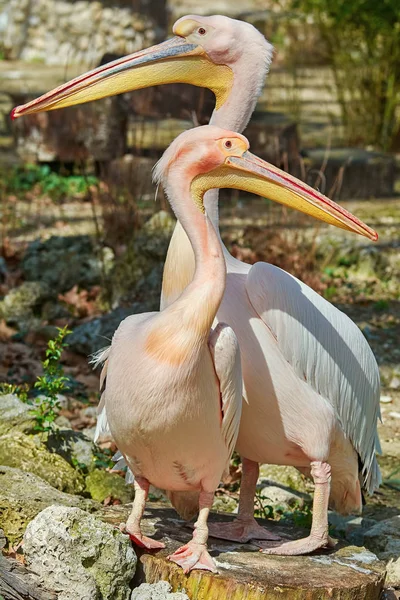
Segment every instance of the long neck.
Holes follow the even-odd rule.
[[[220,304],[225,289],[226,273],[225,259],[219,237],[213,224],[207,214],[201,213],[192,200],[188,189],[176,190],[169,194],[172,207],[190,243],[194,257],[194,274],[192,280],[181,295],[174,303],[173,308],[180,311],[189,318],[196,322],[196,328],[208,333]]]
[[[234,73],[234,81],[231,93],[226,101],[218,110],[214,110],[211,117],[210,124],[235,131],[240,132],[245,128],[254,109],[264,78],[259,76],[259,81],[254,81],[254,73],[244,74],[244,69]],[[176,300],[188,284],[192,281],[195,263],[191,244],[186,236],[184,228],[178,221],[171,239],[164,268],[160,308],[164,308]],[[219,230],[218,200],[219,190],[215,189],[207,192],[204,197],[204,203],[207,213],[215,228],[225,256],[228,261],[234,261],[221,241]],[[251,81],[243,81],[251,77]]]

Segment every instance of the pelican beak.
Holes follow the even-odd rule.
[[[225,65],[218,65],[210,60],[202,47],[187,42],[183,37],[175,36],[167,41],[117,60],[97,68],[66,83],[30,102],[14,108],[11,114],[13,119],[29,114],[62,108],[160,84],[175,83],[188,83],[202,87],[207,87],[215,93],[218,105],[222,105],[229,93],[233,80],[233,71]]]
[[[195,191],[200,193],[212,188],[233,188],[251,192],[297,210],[340,228],[360,234],[374,241],[378,239],[377,233],[345,209],[308,185],[287,173],[259,158],[246,150],[241,156],[231,156],[227,157],[224,164],[203,176],[204,180],[196,183],[196,178],[191,185],[199,188]]]

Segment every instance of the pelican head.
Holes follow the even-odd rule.
[[[97,68],[70,81],[26,104],[14,108],[11,114],[13,119],[33,113],[57,109],[160,84],[175,83],[187,83],[211,89],[216,97],[216,110],[224,105],[232,91],[234,82],[244,84],[246,78],[247,93],[253,93],[255,103],[264,81],[272,56],[272,46],[267,42],[262,34],[250,24],[219,15],[205,17],[190,15],[178,20],[173,27],[174,37],[150,48],[140,51]]]
[[[186,181],[190,187],[191,197],[200,211],[205,212],[203,197],[208,190],[216,188],[232,188],[250,192],[269,199],[341,228],[357,233],[376,241],[377,233],[342,207],[303,182],[249,152],[249,142],[243,135],[214,126],[208,125],[183,132],[174,140],[155,167],[154,180],[163,184],[172,203],[175,191],[169,188],[171,181]]]

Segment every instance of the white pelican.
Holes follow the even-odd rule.
[[[242,352],[242,366],[244,385],[244,404],[237,448],[243,458],[243,472],[238,519],[233,524],[213,526],[210,530],[213,535],[245,542],[250,539],[274,539],[273,535],[256,523],[253,516],[253,500],[258,473],[258,464],[263,462],[294,466],[310,472],[316,484],[313,523],[310,536],[302,540],[282,544],[268,552],[287,554],[306,553],[329,544],[327,514],[328,498],[332,507],[343,513],[358,512],[362,509],[361,487],[370,493],[379,485],[380,477],[375,451],[379,446],[377,427],[379,412],[379,371],[371,350],[358,328],[350,319],[300,281],[278,268],[262,262],[252,266],[236,261],[222,245],[227,268],[227,287],[216,317],[234,327]],[[174,26],[175,37],[162,44],[116,61],[83,75],[27,104],[14,109],[12,117],[59,108],[160,83],[183,82],[210,88],[216,94],[216,106],[211,120],[213,124],[241,131],[248,122],[263,84],[271,58],[271,46],[255,28],[248,24],[220,16],[204,17],[190,15],[177,21]],[[164,273],[161,307],[166,307],[178,297],[193,278],[194,262],[191,246],[183,229],[178,222],[169,248]],[[218,231],[218,193],[214,190],[204,198],[207,213]],[[301,195],[305,192],[322,202],[322,195],[286,174],[280,177]],[[370,228],[364,228],[364,234],[374,240],[378,237]],[[297,203],[296,209],[310,212],[310,205]],[[328,220],[315,210],[312,215]]]

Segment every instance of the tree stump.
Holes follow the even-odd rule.
[[[256,545],[227,542],[210,538],[209,549],[217,564],[218,574],[196,570],[187,575],[166,557],[191,538],[190,528],[179,519],[174,510],[149,504],[143,524],[145,533],[166,543],[166,549],[156,553],[143,552],[136,548],[139,560],[135,579],[137,583],[155,583],[161,580],[170,581],[174,591],[185,589],[191,600],[379,600],[385,576],[385,567],[374,554],[362,548],[340,544],[333,550],[319,552],[311,556],[292,557],[270,556],[261,553]],[[305,530],[271,521],[267,525],[284,538],[303,537]],[[116,523],[127,519],[127,507],[115,506],[103,511],[103,519]],[[228,520],[233,517],[213,513],[209,520],[224,519]]]

